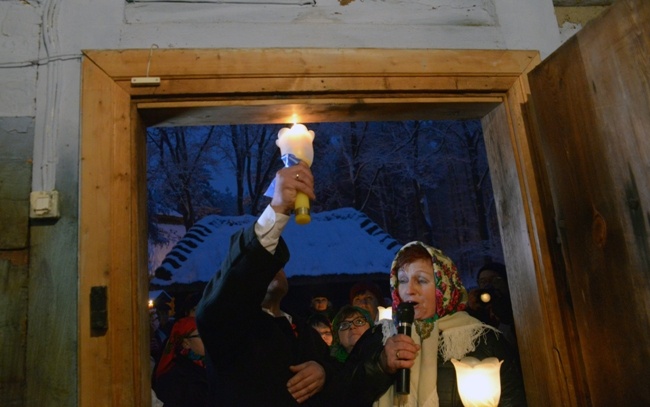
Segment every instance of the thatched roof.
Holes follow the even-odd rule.
[[[285,269],[288,277],[303,276],[326,276],[342,274],[350,274],[387,273],[391,262],[400,245],[364,214],[351,208],[344,208],[326,212],[312,214],[312,219],[309,224],[300,226],[291,219],[283,234],[291,253],[291,258]],[[205,217],[195,224],[176,244],[163,260],[157,275],[165,274],[165,270],[171,274],[171,280],[153,279],[152,284],[160,285],[206,281],[217,271],[228,248],[230,236],[236,231],[253,223],[257,219],[252,216],[228,217],[211,215]]]

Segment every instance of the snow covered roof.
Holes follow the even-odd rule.
[[[336,210],[312,214],[312,221],[306,225],[297,225],[292,218],[282,234],[291,252],[290,260],[284,269],[288,277],[387,272],[400,244],[362,213],[352,208],[342,208]],[[249,215],[234,217],[211,215],[205,217],[191,227],[166,256],[160,266],[172,274],[171,280],[153,279],[152,283],[163,286],[174,283],[187,283],[209,280],[218,269],[229,247],[230,238],[233,233],[252,224],[257,218]]]

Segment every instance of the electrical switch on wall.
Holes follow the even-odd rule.
[[[47,218],[60,218],[59,207],[59,202],[58,191],[33,191],[30,195],[30,218],[38,218],[42,219]]]

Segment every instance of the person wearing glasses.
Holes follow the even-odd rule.
[[[327,400],[327,405],[341,407],[370,407],[376,399],[388,389],[394,383],[394,375],[385,373],[382,369],[379,360],[383,349],[384,335],[390,332],[389,326],[393,321],[383,320],[375,324],[371,315],[366,309],[351,305],[346,305],[341,308],[333,320],[334,341],[331,347],[331,355],[336,361],[337,371],[329,378],[327,386],[323,392]]]
[[[346,305],[338,312],[333,321],[333,330],[334,340],[331,349],[332,356],[340,362],[345,362],[348,358],[354,347],[364,333],[374,326],[374,322],[367,310],[356,306]]]
[[[208,407],[208,386],[206,368],[204,364],[205,349],[197,328],[195,317],[184,317],[175,322],[157,368],[153,385],[153,389],[157,398],[164,403],[164,407]]]
[[[289,249],[281,235],[289,220],[299,191],[314,199],[313,176],[308,165],[302,161],[296,165],[280,169],[276,174],[272,199],[257,221],[234,234],[230,240],[230,246],[222,263],[206,286],[196,311],[198,325],[206,350],[212,405],[221,407],[276,406],[317,406],[319,393],[325,385],[330,362],[329,349],[318,333],[307,324],[301,324],[280,309],[279,301],[289,290],[284,268],[289,259]]]

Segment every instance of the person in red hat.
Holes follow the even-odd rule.
[[[203,407],[208,406],[208,386],[206,369],[204,363],[205,349],[197,328],[195,317],[184,317],[175,322],[164,350],[155,372],[153,383],[153,388],[158,399],[162,401],[166,407]]]

